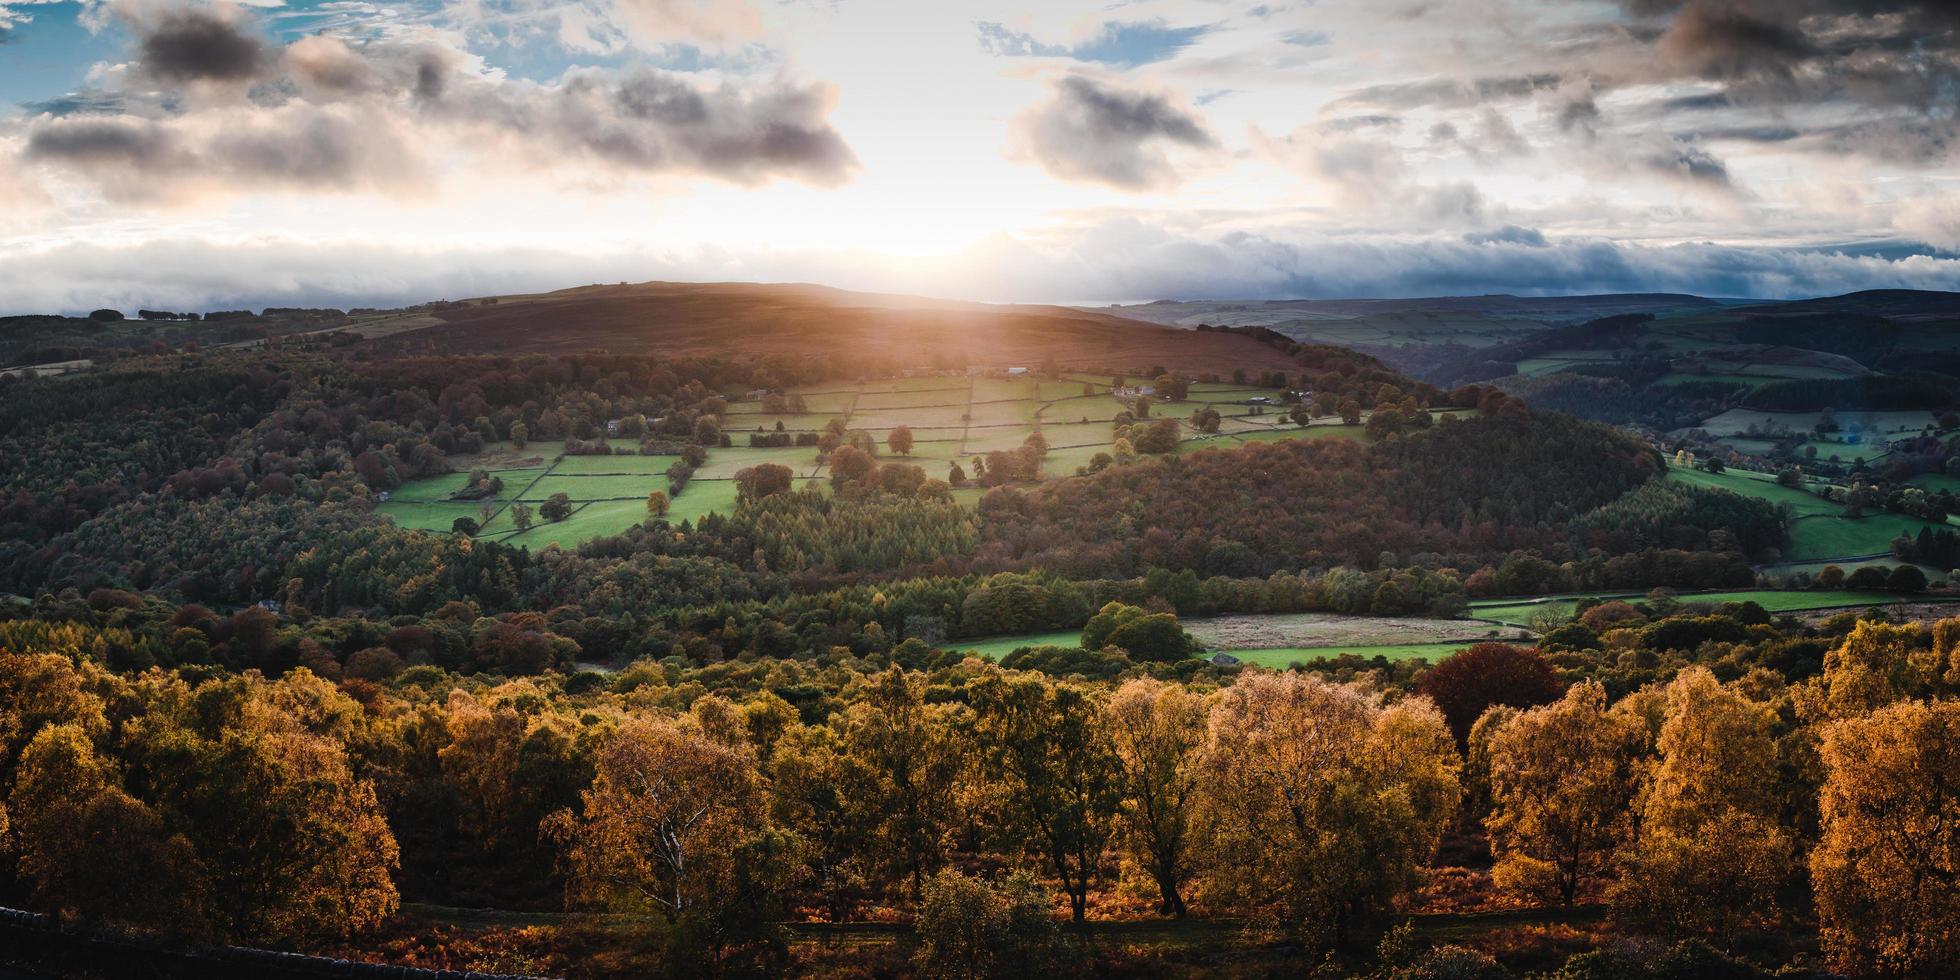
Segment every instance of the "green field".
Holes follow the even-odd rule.
[[[608,456],[583,455],[563,457],[551,470],[553,476],[560,476],[584,474],[628,474],[661,475],[680,457],[668,455],[649,456],[616,454]]]
[[[1043,479],[1067,478],[1113,447],[1112,419],[1125,406],[1108,393],[1108,377],[1076,376],[1059,381],[1022,377],[946,377],[896,379],[799,390],[806,411],[795,414],[767,414],[760,401],[732,401],[724,420],[731,447],[711,448],[686,489],[671,502],[669,522],[697,521],[708,513],[732,513],[737,495],[733,479],[741,470],[767,462],[789,466],[800,484],[825,475],[814,446],[751,447],[746,436],[757,431],[817,432],[836,417],[877,441],[880,461],[917,464],[932,478],[945,479],[953,461],[972,474],[973,459],[991,451],[1016,449],[1038,429],[1051,447],[1041,466]],[[481,530],[481,536],[537,549],[554,543],[568,547],[589,538],[619,533],[645,520],[644,499],[650,491],[667,489],[666,472],[677,457],[611,454],[562,457],[562,442],[534,442],[521,453],[504,443],[453,463],[459,471],[473,465],[490,466],[506,483],[494,504],[500,510]],[[1217,383],[1197,383],[1188,402],[1153,404],[1153,416],[1184,419],[1208,403],[1215,404],[1239,433],[1186,441],[1179,451],[1299,438],[1356,437],[1360,428],[1322,423],[1304,430],[1287,423],[1278,404],[1253,419],[1246,398],[1278,396],[1273,389]],[[480,519],[481,503],[447,501],[448,495],[468,483],[466,473],[458,472],[406,483],[377,508],[404,527],[447,533],[458,516]],[[519,497],[533,508],[555,493],[564,493],[577,507],[567,520],[516,531],[503,507]],[[899,457],[885,450],[884,440],[892,429],[902,425],[914,430],[913,453]],[[986,490],[975,487],[956,490],[955,499],[974,507]],[[1083,395],[1085,381],[1097,392]]]
[[[667,520],[672,524],[678,524],[684,521],[698,522],[700,518],[710,513],[732,514],[738,497],[737,486],[733,480],[716,480],[694,479],[689,482],[679,495],[671,501]]]
[[[1935,493],[1941,490],[1945,490],[1951,493],[1960,493],[1960,477],[1935,474],[1925,474],[1913,478],[1910,483],[1926,490],[1930,493]]]
[[[1891,604],[1907,601],[1897,594],[1842,591],[1792,591],[1746,590],[1728,592],[1682,595],[1677,600],[1690,604],[1717,605],[1729,602],[1752,601],[1773,613]],[[1520,626],[1528,626],[1534,617],[1548,609],[1563,617],[1572,617],[1579,601],[1588,598],[1623,598],[1637,602],[1643,595],[1624,593],[1600,593],[1590,596],[1568,596],[1529,601],[1501,600],[1472,602],[1469,613],[1474,618]]]
[[[1805,491],[1776,484],[1772,476],[1731,469],[1719,474],[1681,467],[1669,467],[1668,479],[1692,485],[1726,490],[1768,501],[1773,504],[1788,504],[1796,514],[1836,515],[1843,509],[1840,505]]]

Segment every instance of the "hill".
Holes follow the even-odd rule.
[[[496,297],[445,305],[426,314],[421,325],[372,341],[383,348],[448,353],[561,352],[600,349],[615,353],[711,353],[719,355],[774,355],[944,366],[1036,366],[1050,359],[1065,366],[1118,369],[1168,365],[1199,373],[1282,370],[1291,365],[1284,355],[1247,337],[1168,330],[1139,320],[1055,306],[993,305],[849,291],[802,284],[655,283],[583,287],[527,296]]]

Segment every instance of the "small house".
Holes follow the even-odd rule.
[[[1024,367],[1010,367],[1006,369],[1006,374],[1011,377],[1018,376],[1023,376],[1028,374],[1028,368]]]
[[[391,491],[383,490],[376,493],[376,501],[385,503],[390,499]]]

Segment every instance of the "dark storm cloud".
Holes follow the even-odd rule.
[[[1698,3],[1682,9],[1658,43],[1663,54],[1676,60],[1688,71],[1703,78],[1716,79],[1789,75],[1797,64],[1819,53],[1795,25],[1760,18],[1733,5]]]
[[[1730,96],[1739,101],[1770,103],[1842,101],[1915,107],[1925,111],[1951,110],[1960,81],[1960,3],[1943,0],[1622,0],[1623,10],[1663,27],[1652,48],[1657,56],[1652,68],[1663,77],[1728,82]]]
[[[242,31],[232,20],[206,8],[184,8],[168,12],[141,30],[138,48],[142,68],[153,77],[169,83],[204,81],[248,81],[257,77],[267,60],[264,43]]]
[[[1023,113],[1015,122],[1016,133],[1036,161],[1052,174],[1066,179],[1095,181],[1131,191],[1172,184],[1177,177],[1164,153],[1165,145],[1206,150],[1219,146],[1199,118],[1156,93],[1128,89],[1083,75],[1070,75],[1055,82],[1050,100]]]

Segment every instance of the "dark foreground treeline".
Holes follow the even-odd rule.
[[[90,924],[185,941],[404,951],[434,965],[593,975],[661,970],[739,975],[919,968],[947,975],[1013,975],[1162,956],[1076,945],[1056,930],[1059,919],[1231,918],[1289,958],[1411,970],[1444,963],[1543,968],[1595,945],[1607,950],[1571,976],[1658,976],[1602,972],[1623,941],[1700,939],[1770,968],[1817,951],[1834,970],[1930,976],[1960,953],[1953,788],[1960,785],[1960,620],[1897,625],[1848,613],[1813,628],[1771,618],[1751,604],[1698,608],[1662,598],[1589,604],[1538,651],[1485,643],[1432,667],[1348,658],[1292,673],[1137,661],[1113,642],[1091,658],[1017,655],[1022,671],[944,655],[918,642],[863,653],[841,646],[795,658],[748,657],[707,667],[645,660],[622,671],[507,679],[383,665],[370,677],[185,668],[119,672],[104,665],[108,652],[138,642],[112,609],[0,623],[0,797],[5,807],[3,900]],[[1602,904],[1609,914],[1591,929],[1532,939],[1458,932],[1448,949],[1383,929],[1407,913]],[[630,912],[605,929],[517,929],[423,945],[402,939],[404,898],[453,906]],[[847,964],[785,940],[784,921],[910,921],[918,941]],[[1147,611],[1112,607],[1090,622],[1089,645],[1150,637]],[[1686,949],[1698,971],[1727,961]]]

